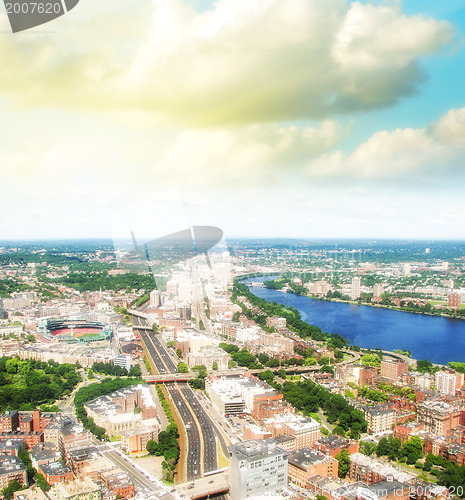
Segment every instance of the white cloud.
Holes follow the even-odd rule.
[[[341,125],[334,120],[325,120],[316,128],[308,127],[301,129],[295,126],[281,127],[277,125],[255,125],[246,127],[217,130],[191,130],[181,133],[159,161],[153,171],[154,175],[167,170],[174,172],[185,182],[195,185],[204,184],[218,186],[224,183],[238,185],[245,183],[252,185],[258,183],[268,185],[280,181],[291,173],[299,170],[303,163],[334,147],[345,133]]]
[[[304,170],[309,179],[344,180],[350,179],[359,180],[404,180],[406,184],[428,182],[447,181],[451,175],[465,175],[463,160],[465,156],[465,108],[448,111],[437,123],[421,129],[408,128],[376,132],[350,154],[345,154],[339,151],[323,154],[319,158],[309,161]]]
[[[454,144],[456,145],[465,144],[465,107],[458,109],[452,109],[442,117],[440,119],[437,124],[433,125],[432,135],[436,136],[438,140],[446,144]]]
[[[402,14],[400,3],[381,5],[353,3],[343,0],[218,0],[210,10],[200,13],[181,0],[155,0],[151,1],[115,0],[109,9],[103,2],[86,2],[53,23],[55,33],[26,33],[0,39],[0,63],[4,69],[0,76],[0,94],[14,98],[17,106],[53,106],[94,109],[124,109],[152,111],[160,119],[196,124],[241,123],[308,118],[324,118],[336,113],[373,109],[394,104],[398,99],[412,94],[424,77],[417,64],[419,57],[436,53],[452,41],[455,29],[447,22]]]

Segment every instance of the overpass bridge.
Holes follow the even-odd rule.
[[[153,333],[153,329],[151,327],[147,326],[134,326],[134,330],[142,330],[149,331]]]
[[[182,374],[172,374],[154,375],[142,376],[143,380],[147,383],[156,383],[179,382],[187,382],[197,377],[197,373],[184,373]]]
[[[148,319],[149,317],[147,314],[143,313],[140,311],[132,309],[128,309],[128,313],[134,316],[140,317],[141,318]],[[139,326],[136,328],[140,328]]]
[[[193,500],[198,500],[228,493],[229,489],[228,476],[229,469],[225,472],[223,468],[220,472],[206,474],[204,478],[198,479],[194,481],[182,484],[176,487],[177,493],[185,498],[189,498]]]

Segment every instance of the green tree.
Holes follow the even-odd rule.
[[[274,378],[274,375],[272,371],[270,370],[266,370],[262,372],[258,375],[258,377],[259,379],[264,381],[268,383],[270,385]]]
[[[215,360],[212,364],[212,369],[214,370],[218,370],[218,364]]]
[[[306,358],[305,357],[304,365],[307,366],[312,366],[317,364],[317,361],[315,357],[311,356]]]
[[[334,457],[338,460],[339,464],[338,474],[340,478],[345,478],[349,470],[350,466],[350,457],[349,453],[347,449],[344,449]]]
[[[344,354],[343,352],[339,350],[335,350],[334,354],[337,361],[338,360],[342,360],[344,358]]]
[[[179,362],[177,366],[177,371],[180,373],[187,373],[188,371],[188,367],[186,363],[183,362]]]
[[[386,437],[382,437],[379,442],[376,450],[376,454],[379,456],[385,456],[387,455],[389,450],[388,445],[388,440]]]
[[[135,364],[137,365],[132,366],[129,372],[128,376],[131,377],[140,377],[142,376],[142,372],[139,364]]]
[[[390,460],[395,460],[401,458],[401,440],[398,438],[390,438],[388,444],[388,453],[387,455]]]
[[[177,354],[178,358],[182,359],[183,358],[183,354],[181,349],[179,347],[176,351],[176,356]]]
[[[155,322],[154,324],[153,322],[152,327],[152,329],[154,333],[158,333],[158,327]]]
[[[375,443],[367,441],[362,441],[360,444],[360,452],[365,455],[370,456],[376,453],[377,447]]]
[[[461,362],[449,362],[448,365],[451,368],[459,372],[460,373],[465,373],[465,363]]]
[[[20,361],[16,358],[10,358],[6,363],[6,371],[11,374],[17,373],[19,362]]]
[[[345,432],[344,428],[341,425],[337,425],[333,430],[334,434],[336,434],[340,436],[345,436]]]
[[[51,485],[47,482],[44,476],[40,473],[36,473],[34,477],[34,479],[39,487],[44,491],[47,492],[51,489]]]
[[[265,364],[270,360],[269,356],[263,353],[260,353],[258,359],[260,363],[264,365]]]
[[[9,482],[8,486],[5,487],[2,491],[3,497],[7,500],[11,500],[13,497],[14,492],[21,490],[23,487],[19,481],[15,480]]]
[[[417,461],[423,457],[422,444],[420,439],[414,437],[406,442],[403,446],[401,450],[402,456],[406,458],[409,465],[414,465]]]
[[[365,354],[361,356],[361,363],[364,365],[369,366],[376,367],[380,366],[381,362],[380,358],[377,355],[373,354]]]
[[[426,360],[421,360],[417,361],[417,370],[423,373],[430,372],[434,371],[433,370],[434,366],[430,361],[425,359]]]
[[[191,387],[195,389],[202,390],[206,389],[205,388],[205,379],[197,377],[197,378],[189,380],[188,382]]]
[[[147,442],[146,449],[149,453],[149,454],[154,455],[157,453],[158,449],[158,444],[157,442],[153,440],[150,440]]]

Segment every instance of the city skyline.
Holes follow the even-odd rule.
[[[3,118],[0,152],[2,186],[0,239],[112,238],[115,217],[145,200],[160,199],[179,208],[156,216],[166,226],[213,225],[223,229],[226,239],[236,237],[451,239],[465,239],[465,216],[462,210],[465,146],[464,51],[465,9],[460,1],[429,5],[416,1],[373,2],[269,1],[125,0],[113,1],[111,14],[102,4],[82,1],[68,15],[28,32],[0,37],[0,56],[5,70],[0,77],[0,106]],[[0,19],[4,33],[9,23],[4,14]]]

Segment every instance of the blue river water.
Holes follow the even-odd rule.
[[[402,349],[410,351],[413,358],[421,360],[427,359],[434,363],[446,364],[450,361],[458,361],[465,362],[465,320],[461,320],[409,313],[382,308],[319,300],[275,290],[257,287],[248,287],[252,293],[268,301],[295,307],[300,313],[303,320],[310,324],[320,327],[324,332],[340,334],[349,340],[352,345],[368,348],[380,348],[386,350]],[[276,277],[260,277],[246,280],[250,282],[262,282]]]

